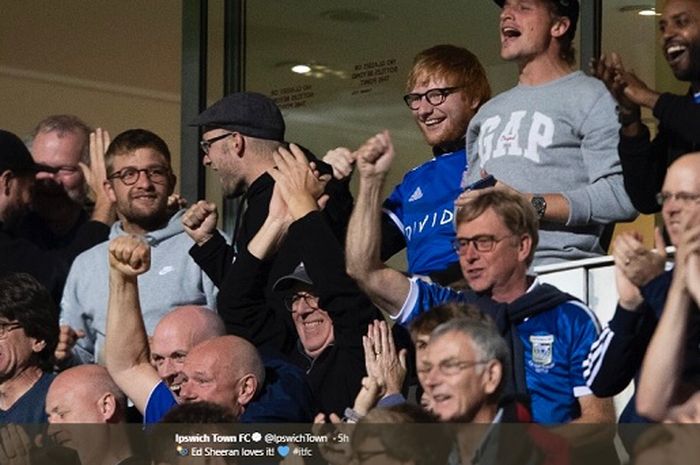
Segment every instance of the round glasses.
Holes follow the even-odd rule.
[[[437,88],[431,89],[424,93],[412,93],[406,94],[403,98],[407,106],[412,110],[418,110],[422,99],[425,98],[431,105],[436,106],[441,105],[446,100],[447,96],[462,88],[462,86],[454,86],[456,87]]]
[[[132,167],[128,167],[114,173],[110,174],[107,178],[111,180],[119,178],[125,185],[134,185],[138,180],[142,172],[146,175],[151,182],[158,184],[166,184],[170,174],[170,169],[162,166],[156,166],[152,167],[140,169]]]

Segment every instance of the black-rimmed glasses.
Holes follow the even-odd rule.
[[[107,178],[111,180],[118,178],[127,186],[136,184],[142,172],[146,175],[151,182],[158,184],[165,184],[167,181],[170,174],[170,169],[163,166],[154,166],[147,168],[139,169],[132,167],[127,167],[120,170],[109,175]]]
[[[285,306],[290,312],[294,312],[294,304],[300,300],[303,299],[307,306],[313,309],[319,309],[318,304],[318,297],[308,293],[297,292],[299,293],[292,294],[285,297],[283,299]]]
[[[446,100],[447,96],[462,88],[462,86],[454,86],[456,87],[437,88],[431,89],[424,93],[412,93],[406,94],[403,98],[406,104],[410,109],[415,110],[419,108],[421,100],[424,98],[433,106],[439,106]]]
[[[10,332],[16,329],[18,329],[22,327],[19,323],[15,322],[0,322],[0,339],[4,339]]]
[[[202,150],[206,156],[209,152],[211,147],[214,143],[227,137],[233,135],[233,133],[226,133],[209,139],[201,140],[199,143]]]
[[[472,237],[457,237],[452,243],[455,250],[458,254],[462,255],[466,253],[470,243],[474,245],[475,249],[479,252],[488,252],[492,251],[497,243],[513,235],[508,235],[498,238],[492,235],[479,235]]]

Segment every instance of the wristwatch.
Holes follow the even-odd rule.
[[[531,200],[531,204],[537,213],[538,219],[542,219],[545,213],[547,207],[547,203],[544,197],[540,195],[533,195]]]

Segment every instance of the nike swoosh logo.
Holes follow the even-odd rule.
[[[174,271],[175,268],[172,266],[165,266],[157,273],[162,276],[171,272]]]

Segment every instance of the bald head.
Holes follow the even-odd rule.
[[[189,353],[185,359],[182,371],[183,375],[180,397],[184,402],[209,401],[232,409],[237,415],[241,414],[244,408],[254,397],[256,393],[263,385],[265,374],[263,363],[256,348],[246,340],[236,336],[229,335],[208,340],[197,345]]]
[[[264,381],[265,372],[263,364],[258,351],[251,343],[244,339],[233,335],[229,335],[211,339],[198,344],[189,354],[193,357],[188,357],[188,362],[191,360],[193,364],[204,359],[218,359],[217,365],[228,374],[239,378],[248,374],[254,375],[261,385]]]
[[[183,338],[189,340],[190,344],[188,349],[206,340],[226,334],[225,326],[219,315],[215,312],[207,307],[195,306],[186,306],[176,307],[164,316],[161,319],[155,329],[153,337],[154,341],[159,340],[171,340]]]
[[[104,367],[97,365],[81,365],[67,370],[59,374],[52,383],[47,394],[46,403],[46,409],[50,423],[117,423],[125,420],[126,406],[126,398]]]
[[[690,215],[700,208],[700,152],[694,152],[682,156],[672,163],[667,171],[662,190],[663,205],[662,212],[666,229],[673,244],[677,244],[684,225]]]
[[[186,356],[193,347],[202,342],[225,334],[225,326],[218,314],[209,308],[189,305],[177,307],[161,318],[155,329],[151,343],[151,361],[157,371],[159,376],[171,389],[177,397],[181,378],[180,373]]]

